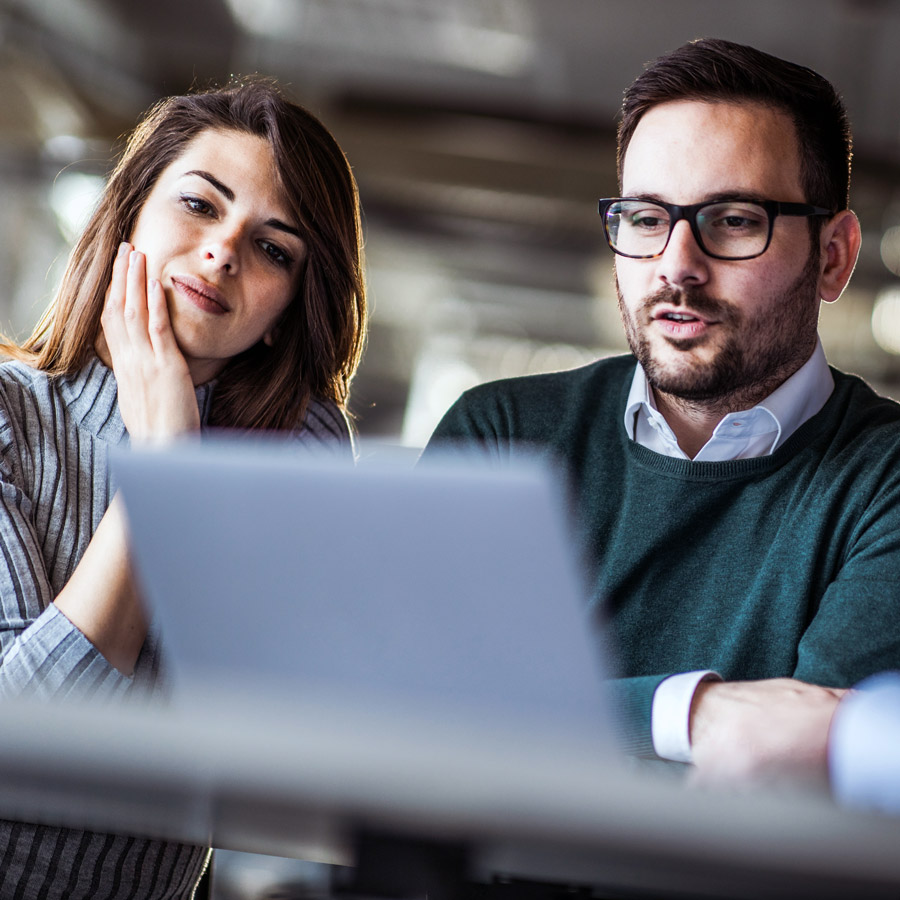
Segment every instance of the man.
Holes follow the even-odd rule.
[[[430,443],[478,443],[502,460],[524,445],[541,448],[565,465],[594,584],[594,597],[617,644],[623,677],[612,684],[626,722],[624,741],[629,752],[696,764],[696,776],[709,779],[743,777],[784,769],[825,774],[824,736],[843,688],[876,671],[900,665],[900,405],[876,396],[862,381],[828,368],[816,332],[819,301],[837,301],[851,275],[861,242],[858,221],[849,208],[850,135],[845,112],[832,86],[817,73],[750,48],[715,39],[693,42],[653,62],[626,92],[619,132],[620,197],[600,202],[607,239],[614,252],[619,305],[633,356],[600,361],[580,370],[486,384],[465,394],[445,416]]]

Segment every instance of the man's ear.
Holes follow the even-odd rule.
[[[861,241],[861,232],[859,222],[855,214],[849,210],[844,210],[838,213],[823,226],[820,237],[821,263],[822,267],[818,287],[819,297],[826,302],[834,302],[840,297],[852,274],[858,257]]]

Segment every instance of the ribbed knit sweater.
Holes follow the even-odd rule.
[[[549,455],[567,474],[575,526],[592,589],[590,600],[613,639],[621,676],[610,686],[623,714],[625,749],[653,756],[650,723],[651,696],[662,677],[687,670],[715,669],[729,680],[788,676],[823,685],[847,686],[872,673],[900,666],[900,404],[878,396],[861,380],[832,369],[836,387],[824,407],[770,456],[725,462],[694,462],[658,454],[630,440],[622,420],[636,361],[631,356],[604,360],[574,371],[506,380],[478,387],[464,394],[442,419],[425,453],[438,444],[479,445],[502,463],[526,449]]]
[[[53,378],[15,361],[0,365],[0,698],[28,692],[37,697],[61,700],[76,695],[104,700],[153,691],[159,676],[158,645],[151,632],[141,651],[132,678],[120,674],[51,602],[65,585],[82,556],[114,493],[107,464],[107,447],[129,442],[118,408],[115,375],[96,358],[74,377]],[[26,900],[144,898],[189,898],[206,862],[208,849],[127,836],[105,834],[0,820],[0,897]],[[297,439],[311,446],[340,445],[352,453],[347,423],[335,405],[313,401]],[[202,423],[208,422],[213,388],[207,384],[196,389]]]

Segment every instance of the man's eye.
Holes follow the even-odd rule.
[[[753,220],[736,215],[727,216],[722,218],[722,223],[730,228],[752,227],[755,224]]]
[[[650,214],[635,215],[630,218],[629,223],[633,228],[646,230],[657,229],[661,227],[665,227],[666,223],[662,217]]]
[[[766,227],[767,221],[766,216],[753,209],[737,207],[709,210],[709,215],[707,220],[708,226],[716,229],[734,231],[757,231]]]
[[[712,229],[724,232],[739,232],[744,234],[755,233],[765,228],[765,223],[756,218],[737,215],[728,215],[717,218],[709,223]]]

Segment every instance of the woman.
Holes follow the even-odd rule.
[[[313,116],[283,98],[273,84],[259,79],[208,92],[166,99],[150,111],[130,138],[96,211],[73,251],[57,297],[31,337],[21,347],[9,342],[2,349],[14,359],[0,367],[0,695],[116,697],[154,688],[159,655],[133,586],[120,502],[111,498],[106,448],[114,444],[160,442],[210,426],[285,431],[311,446],[329,444],[352,454],[344,412],[349,383],[360,357],[366,320],[358,198],[350,168],[332,136]],[[207,858],[206,849],[13,822],[0,822],[0,896],[173,898],[190,896]]]

